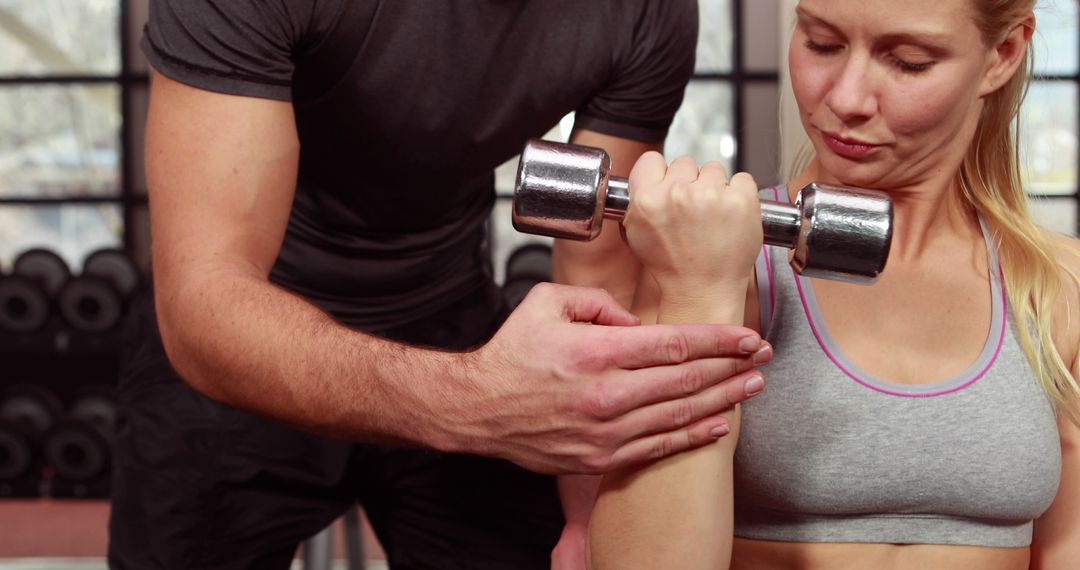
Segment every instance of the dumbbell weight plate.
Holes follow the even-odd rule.
[[[112,283],[121,296],[128,297],[137,289],[141,281],[141,274],[130,257],[123,250],[113,249],[101,249],[90,254],[84,261],[82,275],[92,276],[104,279]]]
[[[528,142],[522,152],[519,163],[512,206],[512,225],[518,231],[560,238],[588,241],[596,238],[601,230],[605,203],[597,198],[607,194],[611,161],[607,153],[601,149],[534,139]]]
[[[27,474],[32,464],[33,449],[30,440],[19,426],[13,422],[0,420],[0,481],[11,481]]]
[[[102,333],[115,328],[123,317],[123,303],[119,294],[109,282],[100,278],[82,275],[71,279],[61,290],[57,300],[58,311],[63,319],[75,329],[89,333]]]
[[[111,433],[115,421],[116,411],[112,399],[102,394],[82,396],[71,405],[69,417],[94,424]]]
[[[552,247],[546,244],[533,243],[521,246],[514,250],[508,258],[505,270],[505,281],[508,282],[516,278],[529,277],[539,281],[550,281],[552,273]]]
[[[87,422],[69,419],[60,421],[48,434],[43,444],[43,452],[46,463],[54,469],[56,477],[71,482],[85,481],[101,475],[108,469],[110,448],[108,440],[99,427]]]
[[[18,256],[13,265],[13,275],[23,276],[39,282],[49,296],[55,296],[64,284],[71,276],[71,272],[67,262],[56,253],[50,250],[41,248],[33,248],[25,251]]]
[[[52,427],[59,418],[63,411],[62,405],[58,397],[51,391],[41,386],[30,384],[15,384],[5,388],[0,395],[0,420],[11,422],[24,427],[29,434],[39,437]]]
[[[532,288],[541,281],[529,278],[517,278],[506,282],[502,288],[502,295],[508,307],[512,309],[519,305]]]
[[[32,279],[16,275],[0,277],[0,329],[16,333],[30,333],[41,329],[48,323],[50,302],[45,290]]]

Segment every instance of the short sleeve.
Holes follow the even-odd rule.
[[[698,0],[647,0],[642,4],[627,2],[638,6],[636,14],[622,14],[633,18],[621,20],[628,31],[616,56],[615,71],[610,84],[577,111],[575,127],[645,142],[661,142],[666,136],[675,114],[682,102],[686,86],[693,73],[698,32]]]
[[[308,40],[305,36],[315,18],[315,11],[329,3],[309,0],[151,0],[149,19],[140,45],[153,67],[170,78],[202,89],[231,94],[291,101],[291,85],[296,54]]]

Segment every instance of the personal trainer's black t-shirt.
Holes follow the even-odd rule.
[[[352,326],[378,331],[435,312],[490,281],[484,251],[484,226],[494,201],[494,168],[518,153],[527,138],[544,134],[570,111],[577,111],[575,127],[642,141],[661,142],[680,103],[693,66],[698,24],[695,0],[154,0],[141,46],[155,69],[176,80],[210,91],[293,101],[301,146],[297,191],[283,246],[270,279],[304,296]]]

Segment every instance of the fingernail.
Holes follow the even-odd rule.
[[[764,380],[762,376],[758,374],[754,374],[746,383],[744,388],[748,397],[754,396],[762,392],[764,388]]]
[[[761,346],[754,354],[752,358],[753,365],[759,365],[770,361],[773,355],[773,350],[770,344],[764,341]]]
[[[726,435],[730,432],[730,427],[726,424],[722,424],[713,428],[710,432],[710,436],[717,439]]]
[[[742,351],[748,353],[752,353],[758,350],[761,345],[761,340],[759,337],[751,335],[741,339],[738,344],[738,348]]]

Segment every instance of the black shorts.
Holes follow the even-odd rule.
[[[150,295],[140,302],[130,323],[131,338],[120,379],[108,564],[119,569],[173,568],[198,569],[287,568],[299,543],[327,526],[357,501],[361,504],[385,550],[392,568],[549,569],[551,552],[564,522],[553,477],[536,475],[502,460],[419,449],[352,443],[319,437],[206,398],[183,382],[168,364],[156,326]],[[491,336],[507,315],[493,284],[431,317],[385,332],[385,336],[413,344],[459,349],[478,344]]]

